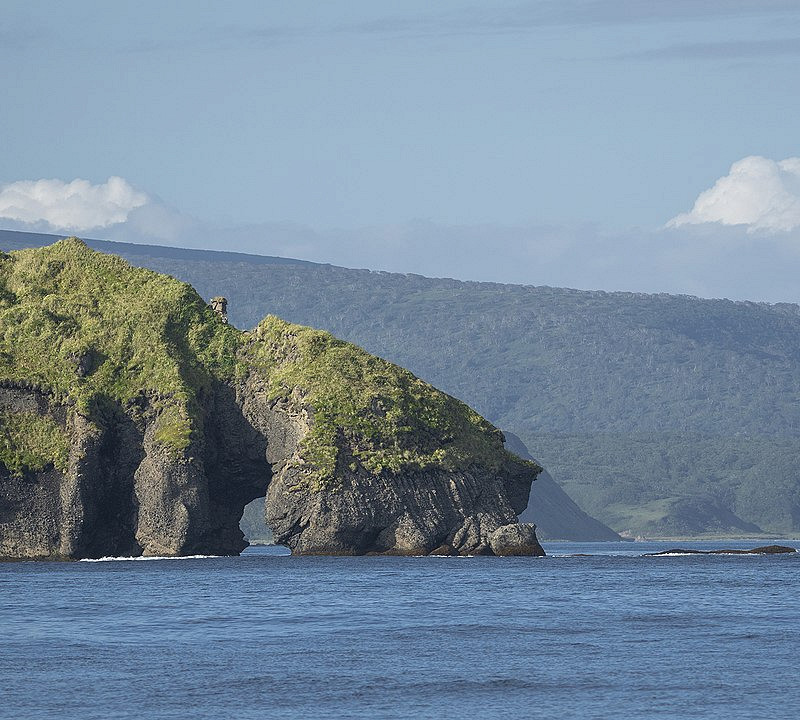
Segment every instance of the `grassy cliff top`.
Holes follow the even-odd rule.
[[[89,415],[95,406],[109,399],[124,404],[144,394],[166,414],[162,437],[169,445],[186,447],[199,390],[207,385],[212,375],[225,376],[233,374],[241,333],[220,322],[190,285],[148,270],[134,268],[120,258],[93,251],[78,239],[70,238],[47,247],[23,250],[0,256],[0,379],[32,382],[52,392],[58,399]]]
[[[315,466],[310,479],[323,486],[333,480],[339,457],[337,435],[342,432],[355,459],[371,472],[399,472],[409,469],[437,466],[450,470],[475,464],[494,471],[512,456],[503,449],[502,435],[495,427],[459,400],[439,391],[401,367],[373,355],[326,332],[286,322],[274,316],[267,316],[256,328],[242,354],[250,368],[261,375],[271,399],[282,398],[314,409],[312,427],[304,442],[304,459]]]
[[[244,333],[221,321],[191,286],[165,275],[134,267],[117,257],[93,251],[78,239],[70,238],[45,247],[0,254],[0,379],[32,382],[52,392],[56,399],[90,416],[110,400],[124,405],[144,395],[159,412],[156,440],[180,453],[189,446],[192,434],[200,431],[198,399],[213,380],[231,382],[255,372],[266,386],[270,399],[284,398],[311,411],[311,429],[301,448],[307,476],[315,487],[330,487],[334,480],[341,447],[346,443],[356,461],[372,472],[395,472],[434,465],[450,468],[475,464],[494,469],[508,459],[498,431],[464,404],[426,384],[407,371],[328,334],[267,316],[252,333]]]

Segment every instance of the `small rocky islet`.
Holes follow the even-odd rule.
[[[190,285],[92,250],[75,237],[45,247],[0,254],[0,559],[73,559],[115,556],[233,555],[247,547],[238,524],[245,504],[265,495],[265,517],[277,541],[298,554],[544,555],[533,524],[518,522],[540,467],[505,450],[502,433],[460,401],[439,391],[403,369],[326,333],[268,316],[250,333],[227,324],[222,297],[210,308]]]
[[[644,553],[643,557],[663,556],[672,555],[766,555],[796,553],[797,551],[794,547],[779,545],[770,545],[747,549],[724,549],[706,550],[675,548],[658,552]]]

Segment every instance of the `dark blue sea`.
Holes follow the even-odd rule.
[[[548,543],[548,558],[323,558],[286,556],[278,548],[251,548],[240,557],[58,563],[0,563],[0,717],[18,719],[211,718],[460,718],[800,718],[800,556],[714,556],[640,557],[641,553],[676,545],[649,543]],[[682,547],[753,547],[762,542],[682,543]]]

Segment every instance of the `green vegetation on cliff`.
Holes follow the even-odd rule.
[[[142,401],[156,416],[154,439],[167,451],[179,457],[191,451],[193,441],[202,437],[202,404],[215,381],[243,381],[253,372],[267,389],[268,400],[283,400],[310,415],[310,429],[302,441],[300,459],[305,480],[317,489],[334,487],[343,439],[357,463],[374,473],[395,473],[435,465],[447,470],[476,464],[491,472],[508,458],[498,431],[464,404],[440,392],[403,369],[325,333],[268,316],[253,333],[244,333],[224,323],[189,285],[168,276],[134,267],[117,257],[92,251],[81,241],[71,237],[47,247],[17,251],[0,256],[0,380],[35,384],[52,395],[55,401],[91,418],[110,402],[132,408]],[[18,423],[5,417],[1,460],[10,472],[39,469],[48,462],[63,470],[66,445],[44,419],[26,418]]]
[[[274,316],[267,316],[250,335],[252,339],[242,356],[263,375],[270,399],[282,398],[291,400],[298,389],[302,389],[302,402],[313,408],[313,422],[304,442],[304,460],[316,468],[310,478],[320,487],[334,481],[339,451],[337,433],[344,432],[353,455],[373,474],[387,470],[393,473],[435,465],[450,470],[474,462],[494,471],[506,455],[499,432],[480,416],[461,402],[432,388],[409,372],[323,331],[288,323]]]
[[[134,268],[120,258],[96,252],[72,237],[47,247],[4,254],[0,260],[0,377],[7,380],[31,382],[49,390],[59,401],[72,405],[82,414],[90,414],[94,404],[108,399],[125,404],[144,394],[165,415],[159,434],[165,445],[178,452],[188,444],[186,434],[195,413],[198,393],[207,387],[212,375],[231,375],[240,341],[238,330],[219,322],[197,293],[187,284],[149,270]]]
[[[18,412],[2,411],[0,415],[0,461],[13,476],[21,477],[26,470],[41,471],[51,466],[62,472],[66,472],[69,456],[69,444],[65,431],[52,418],[32,412]]]

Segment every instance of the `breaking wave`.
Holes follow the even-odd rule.
[[[214,558],[223,556],[209,555],[191,555],[189,556],[109,556],[98,558],[85,558],[78,560],[81,562],[110,562],[133,561],[179,560],[188,560]]]

